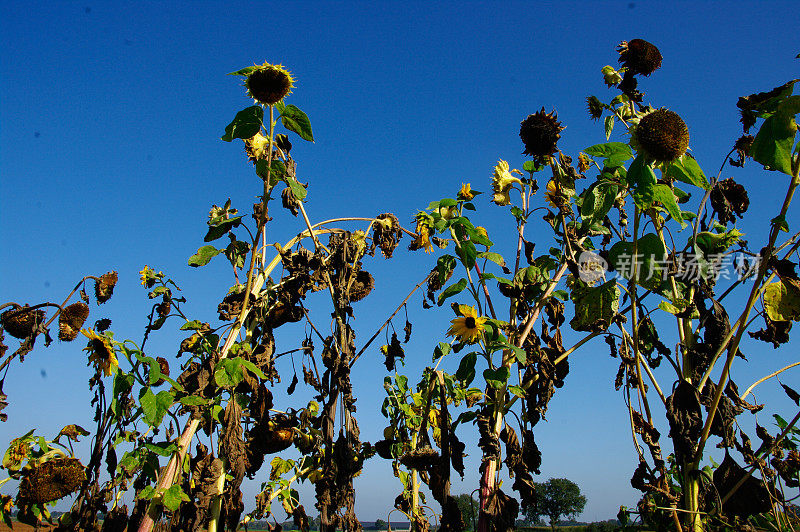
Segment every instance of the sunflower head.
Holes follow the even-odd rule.
[[[663,108],[651,112],[642,117],[638,124],[632,129],[631,144],[640,154],[644,155],[646,159],[660,163],[672,162],[682,156],[688,148],[689,134],[686,124],[677,113]]]
[[[350,289],[349,296],[351,301],[359,301],[365,298],[371,292],[374,287],[374,279],[370,273],[365,270],[359,270],[355,277],[355,279]]]
[[[518,169],[510,170],[509,163],[503,160],[499,160],[493,171],[492,181],[493,197],[492,201],[498,205],[502,206],[510,204],[510,190],[516,184],[522,184],[521,180],[512,174],[516,174],[523,175]]]
[[[19,498],[34,504],[40,504],[60,499],[80,488],[85,479],[85,469],[78,459],[72,458],[56,458],[35,466],[25,472],[19,487]]]
[[[245,151],[250,161],[254,164],[256,164],[258,160],[267,159],[269,147],[269,139],[260,133],[256,133],[256,135],[249,139],[244,139]]]
[[[15,338],[22,339],[28,338],[34,331],[39,323],[43,322],[45,318],[45,312],[40,309],[31,309],[26,303],[24,306],[5,311],[0,316],[0,323],[5,331]]]
[[[662,55],[656,46],[642,39],[634,39],[629,42],[622,41],[617,49],[620,55],[619,62],[632,74],[639,74],[648,76],[661,67],[662,59]]]
[[[89,357],[88,362],[94,365],[97,371],[102,371],[106,376],[110,376],[116,373],[118,366],[118,361],[112,344],[110,338],[101,334],[97,334],[93,329],[82,329],[81,333],[89,339],[87,347],[83,349],[89,353]]]
[[[273,65],[265,62],[263,65],[257,65],[248,75],[245,80],[248,95],[258,102],[265,105],[273,105],[279,102],[289,94],[294,86],[294,80],[290,73],[281,65]]]
[[[98,279],[95,282],[95,295],[98,303],[104,303],[110,299],[113,293],[114,288],[118,280],[118,275],[116,271],[112,271],[104,274]]]
[[[478,193],[472,190],[470,182],[465,184],[462,184],[461,188],[456,197],[460,200],[469,201],[473,199]]]
[[[399,221],[396,216],[390,213],[384,213],[377,216],[372,238],[373,244],[378,246],[385,258],[391,258],[394,251],[396,249],[403,234]]]
[[[557,151],[557,143],[560,138],[560,133],[564,128],[558,120],[556,112],[546,113],[543,106],[542,109],[536,113],[529,115],[526,119],[522,121],[519,134],[525,148],[523,154],[533,156],[536,161],[543,162]]]
[[[59,340],[64,341],[71,341],[75,339],[89,314],[89,306],[82,302],[77,302],[64,308],[59,317]]]
[[[587,109],[591,118],[595,120],[599,119],[602,115],[603,111],[603,105],[601,101],[595,96],[589,96],[587,99]]]
[[[487,318],[478,316],[475,308],[467,305],[458,305],[453,307],[460,316],[450,321],[451,325],[447,333],[448,336],[453,336],[458,340],[470,344],[476,343],[483,336],[483,325],[487,320]]]

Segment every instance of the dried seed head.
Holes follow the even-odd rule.
[[[557,143],[560,137],[560,131],[565,128],[557,121],[556,112],[546,113],[543,106],[540,111],[527,117],[521,124],[519,135],[525,147],[524,154],[533,156],[536,161],[543,161],[552,155],[557,151]]]
[[[603,111],[603,105],[601,101],[595,96],[589,96],[587,99],[587,109],[591,118],[594,120],[601,118]]]
[[[407,452],[400,458],[400,462],[409,469],[424,469],[435,466],[439,460],[439,453],[430,447],[422,447],[415,450]]]
[[[4,330],[17,339],[26,339],[33,333],[37,325],[45,320],[45,312],[40,309],[31,309],[27,303],[24,306],[3,312],[0,316],[0,324],[2,324]]]
[[[355,279],[350,289],[349,296],[351,301],[359,301],[363,299],[371,292],[374,287],[374,278],[365,270],[360,270],[356,275]]]
[[[60,499],[78,490],[85,479],[85,469],[78,459],[72,458],[57,458],[35,466],[26,472],[19,486],[19,498],[34,504],[40,504]]]
[[[383,213],[375,218],[379,221],[374,224],[373,238],[373,244],[378,246],[385,258],[391,258],[395,249],[396,249],[403,234],[399,221],[396,216],[390,213]]]
[[[648,159],[661,163],[674,161],[683,155],[687,150],[689,141],[689,132],[685,123],[677,113],[663,108],[651,112],[644,116],[632,131],[631,144],[634,148]]]
[[[118,275],[116,271],[112,271],[104,274],[95,282],[95,294],[98,304],[104,303],[110,299],[113,293],[114,288],[118,280]]]
[[[80,331],[89,314],[89,306],[82,302],[78,302],[64,308],[59,317],[59,339],[62,341],[71,341],[75,339]]]
[[[656,46],[642,39],[634,39],[629,42],[622,41],[617,50],[620,53],[619,62],[633,74],[639,74],[648,76],[661,67],[662,59],[662,55]]]
[[[740,217],[746,212],[749,206],[749,198],[746,190],[742,185],[735,182],[732,178],[728,178],[717,183],[711,191],[710,200],[713,210],[717,213],[719,222],[723,224],[736,220],[734,214]]]
[[[247,77],[245,81],[248,95],[258,102],[265,105],[273,105],[280,101],[288,95],[294,86],[294,80],[289,72],[281,65],[273,65],[265,62],[264,64],[256,67]]]

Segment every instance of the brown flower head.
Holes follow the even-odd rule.
[[[89,314],[89,306],[82,302],[77,302],[64,308],[59,317],[59,340],[64,341],[71,341],[75,339],[80,331]]]
[[[24,306],[15,308],[4,312],[0,315],[0,324],[2,324],[4,330],[14,337],[20,339],[26,339],[34,332],[38,324],[44,321],[45,317],[45,312],[40,309],[31,309],[26,303]]]
[[[439,453],[430,447],[426,446],[407,452],[400,458],[400,462],[409,469],[426,469],[435,466],[439,460]]]
[[[356,275],[355,280],[350,288],[349,295],[351,301],[359,301],[363,299],[371,292],[374,287],[374,279],[368,271],[364,270],[360,270]]]
[[[72,458],[57,458],[35,466],[25,472],[19,487],[19,498],[34,504],[40,504],[60,499],[79,489],[85,479],[85,469],[78,459]]]
[[[619,61],[627,70],[633,74],[639,74],[648,76],[661,67],[662,59],[662,55],[656,46],[642,39],[634,39],[629,42],[622,41],[617,49],[620,55]]]
[[[632,129],[631,144],[635,149],[647,159],[660,163],[672,162],[682,156],[688,148],[689,134],[686,124],[677,113],[663,108],[651,112],[642,117],[639,123]]]
[[[565,128],[558,122],[556,112],[546,113],[543,106],[540,111],[531,115],[521,122],[520,132],[519,134],[525,148],[523,154],[533,156],[536,161],[543,162],[557,151],[557,143],[560,138],[560,131]]]
[[[740,167],[744,166],[745,160],[746,158],[750,157],[750,150],[754,141],[754,137],[750,135],[743,135],[735,142],[734,149],[736,150],[737,160],[730,158],[729,163],[733,166]]]
[[[595,96],[589,96],[587,99],[587,109],[591,118],[595,120],[599,119],[602,115],[603,111],[603,105],[601,101]]]
[[[385,258],[391,258],[394,250],[396,249],[403,234],[399,221],[396,216],[390,213],[384,213],[376,217],[377,222],[373,226],[373,244],[378,246]]]
[[[110,299],[113,293],[114,288],[118,280],[118,275],[116,271],[112,271],[104,274],[97,280],[95,282],[95,294],[98,304],[104,303]]]
[[[256,66],[247,77],[244,84],[247,88],[248,95],[258,102],[265,105],[273,105],[279,102],[289,94],[294,86],[294,80],[289,72],[281,65],[273,65],[265,62],[263,65]]]
[[[725,224],[736,220],[734,214],[740,217],[746,212],[749,206],[749,198],[746,190],[742,185],[735,182],[732,178],[728,178],[717,183],[711,191],[710,200],[713,209],[717,214],[720,223]]]

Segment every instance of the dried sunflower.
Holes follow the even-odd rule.
[[[351,301],[359,301],[363,299],[371,292],[374,287],[374,279],[370,273],[365,270],[360,270],[356,275],[354,282],[350,288],[349,295]]]
[[[414,241],[409,245],[409,249],[413,251],[420,249],[424,249],[428,253],[433,251],[433,246],[431,241],[430,230],[427,220],[424,218],[417,218],[416,237]]]
[[[396,249],[403,234],[399,221],[396,216],[390,213],[384,213],[376,216],[376,222],[373,227],[373,237],[372,235],[373,244],[378,246],[385,258],[391,258],[394,250]]]
[[[710,200],[713,210],[717,213],[719,222],[723,224],[735,221],[734,213],[740,217],[746,212],[749,206],[749,198],[746,190],[742,185],[735,182],[731,177],[715,184],[710,195]]]
[[[269,139],[260,133],[257,133],[251,138],[244,140],[245,151],[250,161],[254,164],[259,160],[266,159],[268,158],[269,144]]]
[[[291,90],[294,86],[294,80],[290,73],[281,65],[273,65],[265,62],[263,65],[257,65],[249,74],[245,80],[245,85],[247,88],[247,94],[259,103],[266,105],[274,105],[291,93]]]
[[[689,134],[687,126],[678,114],[672,111],[662,108],[650,112],[642,117],[639,122],[632,130],[630,142],[631,146],[648,160],[660,163],[672,162],[682,156],[688,148]]]
[[[79,489],[85,479],[85,469],[78,459],[72,458],[57,458],[35,466],[25,472],[19,487],[19,498],[34,504],[40,504],[60,499]]]
[[[536,162],[543,163],[552,155],[557,151],[557,143],[560,138],[560,133],[564,128],[558,120],[556,112],[546,113],[543,106],[542,109],[536,113],[529,115],[521,124],[519,135],[525,147],[523,154],[532,156]]]
[[[632,74],[640,74],[645,76],[649,76],[656,70],[661,67],[662,59],[662,55],[656,46],[642,39],[634,39],[629,42],[622,41],[617,49],[620,55],[619,62]]]
[[[110,299],[113,293],[114,288],[118,280],[118,276],[116,271],[112,271],[104,274],[97,280],[95,282],[95,295],[98,303],[104,303]]]
[[[118,361],[112,344],[110,338],[104,335],[98,334],[91,329],[82,329],[81,333],[89,339],[87,347],[83,350],[89,352],[89,363],[93,363],[97,371],[103,371],[106,376],[110,376],[116,373],[118,366]]]
[[[458,305],[458,312],[461,316],[451,320],[451,325],[447,333],[448,336],[453,336],[460,341],[471,344],[477,342],[482,335],[483,331],[483,325],[487,320],[487,318],[478,316],[475,308],[467,305]]]
[[[80,331],[89,314],[89,306],[82,302],[77,302],[64,308],[59,317],[59,339],[62,341],[71,341],[75,339]]]
[[[34,331],[37,325],[45,320],[45,312],[40,309],[31,309],[29,305],[25,304],[24,306],[15,308],[4,312],[0,315],[0,324],[2,324],[4,330],[17,339],[24,339],[29,337]]]
[[[601,101],[595,96],[589,96],[587,99],[587,109],[591,118],[595,120],[599,119],[602,115],[604,107]]]

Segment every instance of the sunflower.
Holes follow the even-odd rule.
[[[106,376],[110,376],[116,373],[118,366],[118,361],[115,354],[113,346],[109,338],[104,335],[98,334],[91,329],[82,329],[81,333],[89,339],[89,342],[84,350],[90,353],[89,359],[89,363],[93,363],[97,371],[102,370]]]
[[[266,137],[259,132],[250,139],[244,139],[245,150],[250,161],[254,164],[256,164],[258,160],[266,159],[268,158],[269,144],[269,138]]]
[[[259,103],[266,105],[274,105],[291,93],[291,89],[294,88],[294,80],[290,73],[281,65],[273,65],[265,62],[263,65],[257,65],[248,75],[245,81],[245,85],[249,96]]]
[[[663,108],[649,112],[642,117],[637,125],[632,128],[630,143],[632,147],[649,161],[653,161],[657,163],[670,163],[681,157],[688,150],[689,138],[689,132],[685,123],[677,113]]]
[[[500,159],[494,169],[492,180],[493,197],[492,201],[499,206],[510,205],[510,191],[516,183],[522,185],[522,181],[518,178],[511,175],[515,173],[522,175],[517,169],[509,170],[509,163]]]
[[[477,312],[475,308],[467,305],[458,305],[458,312],[462,315],[450,321],[451,325],[447,333],[448,336],[454,336],[460,341],[471,344],[477,342],[482,335],[483,331],[483,325],[488,319],[484,317],[478,317]]]
[[[476,192],[471,189],[471,183],[462,184],[461,188],[457,195],[458,199],[468,201],[472,200],[477,194]]]

